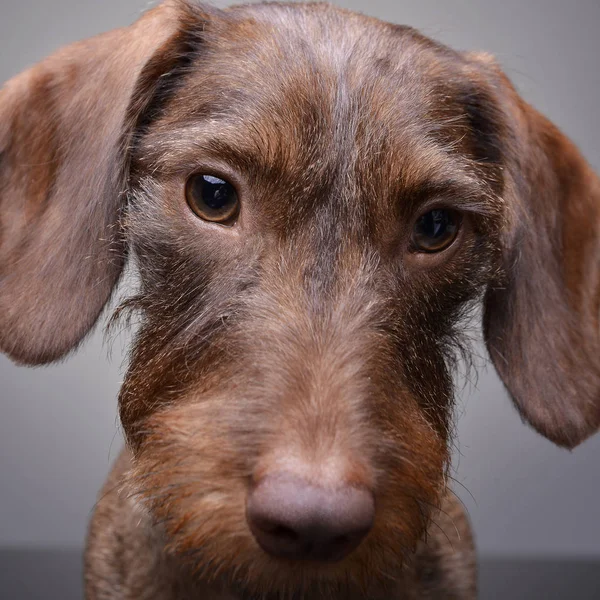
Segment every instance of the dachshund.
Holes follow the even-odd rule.
[[[118,404],[127,443],[100,495],[89,530],[85,569],[87,600],[328,600],[475,599],[476,593],[475,551],[467,517],[448,485],[456,363],[467,349],[464,320],[481,308],[484,337],[492,361],[523,419],[554,443],[572,449],[600,427],[600,180],[570,140],[522,99],[491,55],[455,51],[413,30],[321,3],[265,3],[217,9],[192,0],[166,0],[130,26],[67,47],[6,83],[0,94],[0,348],[17,363],[37,365],[59,360],[78,347],[100,317],[128,263],[139,273],[139,287],[117,307],[113,320],[139,322]]]

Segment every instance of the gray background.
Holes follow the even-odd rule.
[[[0,546],[44,547],[81,546],[94,498],[121,443],[116,414],[116,396],[122,374],[124,336],[113,344],[111,360],[107,360],[107,347],[99,330],[75,357],[60,365],[41,369],[18,368],[0,356]],[[467,386],[458,407],[459,437],[454,476],[463,486],[456,489],[469,509],[482,555],[600,557],[600,434],[571,453],[557,449],[522,424],[491,368],[483,365],[477,385]],[[414,25],[425,33],[460,49],[482,49],[494,53],[525,96],[573,138],[596,169],[600,169],[600,121],[596,110],[600,101],[600,35],[600,2],[596,0],[401,0],[340,0],[339,4],[392,21]],[[0,78],[2,82],[65,43],[131,22],[148,4],[139,0],[0,0]]]

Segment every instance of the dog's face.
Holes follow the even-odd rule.
[[[452,424],[452,372],[464,313],[485,295],[485,326],[492,357],[524,416],[547,437],[572,446],[598,427],[598,365],[585,356],[598,346],[598,225],[597,179],[567,140],[521,100],[489,58],[459,54],[412,31],[323,5],[255,5],[222,12],[171,1],[129,29],[88,43],[82,68],[61,56],[32,82],[16,81],[0,98],[0,177],[7,187],[29,195],[27,204],[10,203],[2,256],[7,286],[0,296],[0,341],[10,355],[28,362],[50,361],[71,348],[93,324],[121,271],[125,245],[132,249],[140,275],[140,291],[120,309],[138,311],[141,321],[120,401],[122,423],[137,460],[127,485],[165,529],[169,546],[204,576],[229,579],[250,593],[360,589],[389,579],[410,556],[444,490]],[[335,497],[328,520],[352,522],[325,555],[288,539],[294,528],[273,532],[277,502],[302,511],[317,497],[322,504]],[[57,119],[40,119],[50,142],[31,141],[16,100],[47,89],[49,69],[56,70],[76,109],[85,108],[97,124],[91,131],[78,111],[72,132]],[[38,279],[57,277],[42,324],[32,305],[14,303],[16,293],[40,294],[40,284],[22,282],[36,267]],[[35,267],[41,250],[61,253],[53,236],[59,232],[76,255],[93,254],[95,264],[72,267],[73,256]],[[37,183],[24,182],[15,157],[27,152],[54,161]],[[110,52],[122,35],[132,42],[132,62],[121,70]],[[92,71],[96,81],[89,98],[72,91],[73,81]],[[75,208],[62,186],[90,198],[86,208]],[[564,319],[563,333],[548,338],[547,323]],[[36,242],[32,233],[45,213],[52,220]],[[67,230],[74,213],[91,231]],[[541,317],[535,299],[555,304]],[[582,342],[577,361],[571,350],[574,338]],[[594,223],[582,234],[581,222]]]
[[[453,54],[411,31],[320,7],[316,8],[247,8],[206,34],[202,48],[156,116],[138,136],[132,158],[132,181],[126,229],[139,265],[143,290],[130,304],[142,312],[142,323],[121,397],[121,418],[130,439],[139,449],[133,489],[149,501],[176,548],[192,552],[199,565],[240,575],[261,589],[300,588],[306,580],[365,582],[373,578],[370,566],[375,561],[385,574],[397,572],[404,556],[411,553],[444,489],[453,390],[447,360],[454,350],[455,327],[466,302],[476,296],[494,268],[503,206],[496,196],[498,170],[482,165],[477,133],[471,128],[464,96],[469,93]],[[247,498],[264,479],[291,474],[327,490],[349,485],[370,490],[376,502],[373,529],[355,552],[342,562],[322,568],[317,561],[280,563],[258,547],[246,520]]]

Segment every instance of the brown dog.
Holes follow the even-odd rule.
[[[120,308],[117,315],[138,313],[141,322],[119,404],[128,444],[103,491],[90,529],[86,576],[88,599],[336,599],[475,598],[474,552],[466,519],[446,487],[453,402],[452,372],[465,311],[483,301],[485,337],[494,363],[523,417],[552,441],[572,448],[600,426],[600,182],[577,150],[555,127],[522,100],[490,57],[454,52],[414,31],[322,4],[264,4],[218,10],[183,0],[170,0],[130,26],[69,47],[9,82],[0,94],[0,348],[19,363],[41,364],[64,357],[91,330],[118,281],[129,250],[141,275],[139,293]]]

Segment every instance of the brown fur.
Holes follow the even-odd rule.
[[[473,548],[466,518],[446,487],[452,435],[453,365],[463,346],[460,333],[467,312],[483,299],[485,334],[491,357],[523,417],[554,442],[573,448],[600,426],[600,269],[600,182],[577,150],[554,126],[522,100],[490,57],[458,53],[413,31],[323,4],[264,4],[217,10],[182,0],[170,0],[130,27],[69,47],[8,83],[0,94],[0,348],[18,362],[37,364],[61,358],[89,332],[115,287],[129,250],[140,274],[140,291],[119,308],[116,317],[134,313],[141,319],[119,403],[128,444],[100,499],[90,531],[86,574],[87,598],[244,598],[456,598],[475,598]],[[376,500],[375,526],[357,550],[338,563],[325,565],[278,560],[261,551],[245,523],[245,499],[249,488],[268,474],[288,469],[324,488],[340,483],[372,489]],[[241,213],[231,228],[201,221],[185,205],[184,182],[195,171],[211,172],[234,183],[241,199]],[[408,250],[412,223],[425,209],[442,206],[461,211],[464,223],[455,244],[440,254],[423,255]]]

